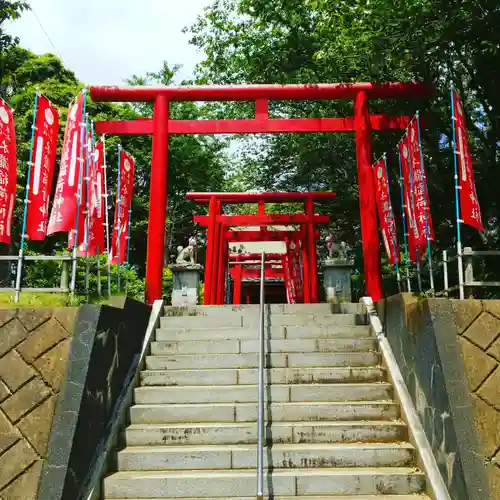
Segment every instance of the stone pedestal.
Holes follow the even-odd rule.
[[[199,294],[200,274],[203,268],[203,266],[199,264],[173,264],[169,266],[173,273],[172,306],[193,306],[199,304]]]
[[[351,272],[354,267],[354,261],[338,258],[340,259],[328,259],[323,262],[323,266],[324,285],[327,302],[351,302],[352,298],[351,289]]]

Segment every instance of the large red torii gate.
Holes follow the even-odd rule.
[[[367,293],[378,301],[382,296],[382,287],[377,215],[372,169],[371,130],[404,129],[409,122],[409,117],[390,117],[383,115],[369,115],[368,99],[411,98],[427,98],[432,88],[424,83],[351,83],[264,85],[151,87],[147,86],[129,87],[90,87],[90,94],[93,101],[136,102],[154,102],[153,118],[128,121],[96,122],[96,132],[100,134],[137,135],[153,135],[146,276],[146,301],[150,303],[162,297],[162,279],[167,192],[168,135],[173,134],[220,134],[302,132],[355,132],[360,200],[360,215],[363,246],[365,278]],[[170,101],[255,101],[255,118],[239,120],[175,120],[169,118],[169,105]],[[354,116],[342,118],[269,119],[269,100],[337,100],[354,100]]]

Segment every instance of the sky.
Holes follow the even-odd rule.
[[[6,30],[20,38],[20,45],[38,54],[55,51],[62,59],[66,67],[75,72],[78,79],[87,85],[118,85],[133,74],[141,76],[147,72],[160,70],[164,59],[171,65],[179,64],[183,66],[178,76],[179,80],[191,77],[196,64],[204,56],[189,44],[189,35],[181,33],[184,27],[194,22],[211,0],[30,0],[34,12],[25,12],[20,19],[12,23]]]

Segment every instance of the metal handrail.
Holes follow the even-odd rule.
[[[259,354],[258,377],[258,413],[257,417],[258,431],[257,456],[257,500],[263,500],[264,496],[263,479],[263,449],[265,426],[264,417],[265,419],[264,404],[264,381],[265,359],[265,296],[264,292],[265,288],[265,252],[263,249],[261,259],[260,294],[260,302],[259,341]]]

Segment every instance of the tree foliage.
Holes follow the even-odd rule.
[[[23,48],[14,45],[5,50],[3,56],[5,70],[0,77],[0,93],[14,109],[16,124],[18,163],[18,183],[13,232],[14,240],[9,250],[12,254],[17,252],[21,227],[27,168],[29,156],[34,99],[36,88],[61,109],[61,121],[59,151],[60,156],[68,104],[81,90],[83,85],[70,70],[66,68],[56,56],[49,54],[38,56]],[[169,143],[168,182],[168,215],[166,223],[166,261],[169,257],[169,251],[179,245],[186,245],[188,239],[196,230],[192,220],[194,206],[186,200],[186,192],[190,190],[219,190],[223,182],[227,159],[223,153],[225,142],[219,139],[192,135],[171,137]],[[111,204],[115,198],[117,174],[117,143],[121,142],[124,149],[134,156],[136,163],[136,171],[132,204],[131,263],[138,277],[144,276],[145,268],[149,205],[151,150],[151,138],[146,136],[133,137],[107,137],[108,182]],[[87,108],[90,120],[121,119],[133,119],[152,116],[151,106],[118,105],[107,103],[94,103],[88,97]],[[28,248],[39,253],[52,254],[63,251],[67,244],[67,234],[58,234],[48,238],[43,242],[29,242]],[[160,71],[142,78],[132,77],[131,82],[149,84],[170,84],[178,68],[171,69],[165,62]],[[171,115],[179,118],[202,119],[208,110],[191,102],[172,106]],[[51,279],[50,265],[46,267],[45,276],[39,279]],[[110,224],[113,220],[114,207],[110,206]]]
[[[496,193],[499,138],[499,97],[496,87],[500,38],[497,27],[500,19],[500,7],[497,2],[468,0],[453,2],[442,0],[348,0],[344,2],[332,2],[328,0],[215,0],[188,30],[193,44],[206,52],[206,58],[198,67],[198,81],[205,83],[297,83],[416,80],[431,83],[435,89],[433,98],[423,102],[390,101],[370,102],[370,111],[395,115],[411,115],[419,108],[427,124],[423,134],[425,162],[428,174],[432,210],[438,239],[434,250],[453,246],[455,220],[449,87],[454,86],[465,98],[478,193],[488,227],[484,235],[465,227],[465,244],[476,247],[498,247],[498,197]],[[297,190],[332,190],[337,192],[337,201],[329,209],[338,236],[355,246],[361,270],[360,234],[356,160],[353,137],[347,134],[283,135],[246,140],[239,159],[239,182],[250,188]],[[317,103],[272,103],[271,108],[276,116],[301,117],[342,116],[353,115],[352,102]],[[382,132],[373,136],[374,159],[388,150],[393,203],[397,218],[401,221],[399,188],[396,182],[399,169],[394,149],[403,132]],[[232,105],[224,111],[230,115],[249,111]]]

